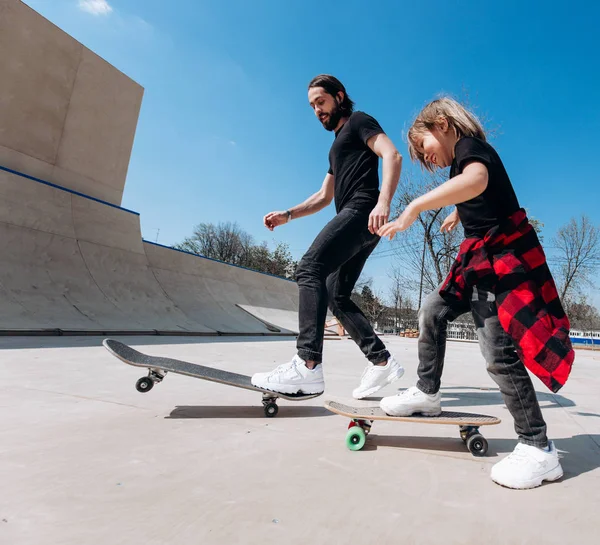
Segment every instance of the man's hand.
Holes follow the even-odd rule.
[[[387,223],[390,213],[390,206],[384,203],[378,202],[378,203],[369,216],[368,229],[372,234],[376,234],[381,227]]]
[[[263,222],[266,227],[271,231],[273,231],[275,227],[282,225],[288,222],[288,216],[287,212],[283,211],[276,211],[268,214],[264,217]]]
[[[440,232],[451,232],[460,222],[457,210],[456,208],[453,212],[446,217],[440,229]]]
[[[414,222],[417,218],[420,212],[415,204],[411,202],[397,219],[384,225],[378,232],[377,234],[382,237],[389,237],[389,241],[393,240],[396,233],[408,229]]]

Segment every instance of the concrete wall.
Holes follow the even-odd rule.
[[[0,165],[25,173],[118,205],[121,201],[144,89],[19,0],[0,0]]]
[[[297,331],[297,287],[295,283],[188,254],[142,241],[138,214],[71,193],[0,169],[0,318],[0,331],[51,330],[102,332],[116,331],[209,334],[291,334]]]
[[[206,334],[290,334],[297,331],[298,290],[295,283],[184,253],[142,241],[139,215],[118,207],[121,202],[143,91],[141,87],[18,0],[0,0],[0,168],[0,254],[0,330],[6,332],[55,330],[97,332],[150,332]]]

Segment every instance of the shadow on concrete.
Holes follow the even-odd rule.
[[[268,421],[270,418],[265,417],[264,412],[262,407],[254,406],[177,406],[165,419],[205,419],[228,418],[263,418]],[[280,405],[278,414],[274,419],[287,418],[300,418],[315,417],[334,416],[334,414],[321,406],[297,406]]]
[[[464,406],[475,405],[503,405],[504,403],[502,396],[498,388],[451,387],[442,387],[442,405],[451,407],[464,404]],[[575,402],[570,399],[558,394],[536,391],[537,398],[543,410],[551,408],[563,408],[576,406]],[[457,399],[444,399],[448,397]],[[454,390],[461,390],[459,393]]]
[[[102,341],[106,338],[113,338],[132,346],[175,345],[201,345],[209,343],[241,343],[294,341],[296,336],[262,336],[258,335],[246,336],[158,336],[151,335],[145,336],[118,335],[107,334],[106,335],[88,336],[0,336],[0,350],[11,349],[63,348],[86,347],[102,347]]]
[[[379,447],[385,447],[431,451],[441,453],[446,452],[470,454],[467,447],[458,435],[458,428],[457,431],[457,439],[452,438],[429,436],[396,436],[371,434],[367,440],[365,447],[361,450],[375,450]],[[486,438],[488,441],[488,451],[485,457],[494,457],[504,453],[509,454],[514,448],[517,441],[506,439],[492,439]],[[485,430],[482,431],[485,438]]]
[[[553,439],[559,452],[564,473],[563,480],[568,480],[600,468],[600,435],[590,434],[586,434],[565,438]],[[368,438],[363,451],[373,451],[381,447],[422,450],[440,453],[469,453],[461,439],[415,436],[399,436],[379,435],[371,433]],[[503,439],[487,438],[489,447],[485,458],[503,457],[511,452],[517,444],[516,439]]]
[[[600,468],[600,435],[596,434],[581,434],[569,438],[553,439],[561,457],[561,464],[564,470],[564,475],[563,480],[567,480]]]
[[[442,387],[442,409],[467,407],[472,406],[480,406],[505,405],[500,391],[496,388],[481,388],[461,386],[455,386],[451,387]],[[576,406],[575,402],[559,394],[540,392],[536,392],[542,410],[553,408],[563,408]],[[380,401],[382,397],[370,397],[363,400],[376,402]],[[599,416],[590,414],[582,413],[581,416]],[[404,389],[398,389],[399,392]]]

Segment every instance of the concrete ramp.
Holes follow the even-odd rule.
[[[138,213],[2,168],[0,175],[0,301],[3,311],[0,315],[0,330],[15,333],[19,331],[73,333],[130,332],[134,333],[291,335],[297,331],[297,289],[295,283],[143,241]],[[261,310],[256,313],[245,310],[244,305]]]
[[[298,311],[249,305],[239,305],[237,306],[250,315],[271,327],[284,328],[294,332],[296,335],[298,332]]]
[[[272,304],[270,308],[272,314],[277,313],[281,305],[286,305],[293,313],[297,302],[297,288],[295,283],[283,279],[233,266],[148,242],[144,242],[145,253],[154,275],[164,291],[188,317],[217,331],[224,333],[268,333],[293,334],[298,329],[282,326],[276,322],[271,326],[272,320],[254,317],[242,309],[238,305],[257,300],[270,300]]]
[[[144,91],[141,86],[19,0],[0,0],[0,197],[0,333],[124,333],[268,335],[293,333],[298,291],[294,283],[142,241],[139,214],[120,207]],[[246,312],[239,305],[261,307],[260,315]]]

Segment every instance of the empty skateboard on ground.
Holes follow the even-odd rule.
[[[465,443],[469,451],[475,456],[484,456],[488,449],[488,443],[478,430],[480,426],[500,424],[501,420],[495,417],[479,414],[443,411],[439,416],[416,415],[405,417],[388,416],[379,406],[369,406],[351,405],[329,400],[325,402],[325,408],[337,414],[351,418],[346,437],[346,445],[351,450],[361,450],[365,444],[366,438],[370,431],[373,421],[378,420],[386,420],[402,422],[454,425],[459,426],[460,436]]]
[[[222,370],[174,359],[147,355],[136,350],[121,342],[111,339],[105,339],[102,344],[110,353],[127,364],[148,369],[148,375],[139,379],[136,384],[136,389],[143,393],[150,391],[155,383],[161,382],[169,372],[175,373],[249,390],[259,391],[264,395],[262,400],[265,416],[270,417],[276,416],[278,412],[277,398],[281,398],[292,401],[301,401],[317,397],[322,394],[283,394],[257,387],[251,384],[251,377]]]

